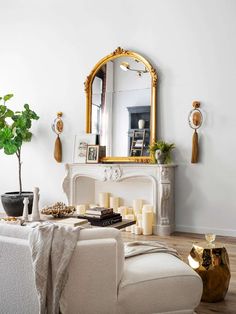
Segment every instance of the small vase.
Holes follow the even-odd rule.
[[[140,129],[144,129],[145,125],[145,120],[141,119],[138,121],[138,128]]]
[[[158,150],[155,151],[155,157],[156,159],[158,164],[165,164],[165,162],[167,154],[158,149]]]

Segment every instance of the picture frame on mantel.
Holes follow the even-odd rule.
[[[95,145],[88,145],[87,150],[87,155],[86,162],[89,163],[99,163],[101,159],[102,158],[106,156],[106,148],[105,146]]]
[[[96,134],[81,133],[77,135],[75,135],[74,143],[73,156],[73,163],[86,163],[88,145],[95,145],[96,143]]]

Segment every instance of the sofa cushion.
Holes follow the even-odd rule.
[[[124,273],[119,287],[118,302],[124,313],[132,314],[133,313],[138,314],[161,313],[165,312],[190,310],[196,307],[199,303],[202,292],[202,282],[199,276],[186,264],[177,258],[169,254],[163,253],[153,253],[133,257],[126,259],[124,267]]]
[[[79,240],[83,240],[102,239],[109,239],[107,238],[115,239],[117,243],[117,282],[119,283],[123,274],[124,264],[124,246],[122,238],[121,233],[120,231],[114,228],[103,228],[99,227],[101,228],[91,228],[85,229],[81,232],[79,236]]]
[[[0,223],[0,236],[2,236],[14,238],[23,239],[28,239],[28,236],[31,229],[22,226],[6,224],[4,223]]]
[[[124,251],[122,238],[119,230],[112,228],[87,228],[89,229],[84,229],[80,232],[78,240],[80,241],[84,240],[103,239],[112,238],[116,239],[117,245],[117,278],[118,282],[120,281],[123,273],[124,261]],[[22,239],[28,239],[28,236],[31,229],[30,227],[24,227],[20,226],[1,223],[0,226],[0,236]]]

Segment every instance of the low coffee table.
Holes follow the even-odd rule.
[[[118,222],[107,226],[105,227],[110,227],[118,229],[122,229],[132,225],[136,224],[136,221],[134,220],[123,219],[121,222]],[[95,227],[97,226],[92,226]]]
[[[136,221],[134,220],[123,219],[121,222],[119,222],[103,227],[110,227],[118,229],[122,229],[132,225],[136,223]],[[42,221],[48,220],[54,222],[52,221],[56,221],[57,218],[54,218],[50,216],[42,215],[41,213],[41,217]],[[5,213],[1,212],[0,212],[0,218],[4,218],[8,216]],[[78,215],[76,214],[71,216],[70,216],[67,218],[72,217],[77,218]],[[100,226],[91,226],[94,227],[100,228]],[[61,218],[60,219],[61,221]]]

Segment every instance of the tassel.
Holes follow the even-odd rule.
[[[61,162],[62,160],[62,146],[61,141],[59,136],[58,134],[56,141],[55,140],[54,153],[54,157],[57,162]]]
[[[195,131],[193,135],[192,142],[192,156],[191,163],[197,163],[198,161],[198,134],[196,130]]]

